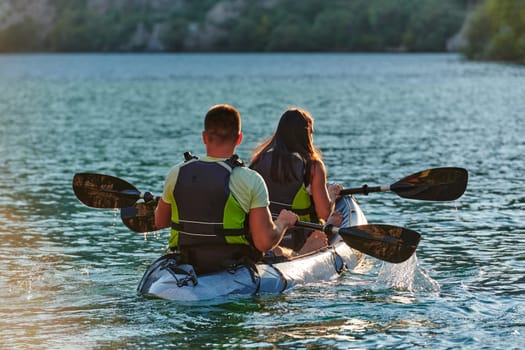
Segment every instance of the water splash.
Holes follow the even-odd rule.
[[[438,283],[428,275],[426,271],[419,265],[416,253],[411,258],[404,262],[399,264],[383,263],[377,277],[376,282],[390,288],[405,290],[412,292],[418,291],[437,292],[441,291]]]

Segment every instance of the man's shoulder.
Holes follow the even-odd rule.
[[[168,172],[166,178],[173,181],[177,178],[181,167],[186,163],[182,162],[172,166]]]
[[[230,188],[233,194],[240,204],[245,212],[249,212],[252,208],[265,207],[269,205],[268,194],[265,182],[261,176],[255,171],[246,167],[237,167],[233,169],[230,182]]]
[[[181,167],[185,164],[185,162],[181,162],[179,163],[178,163],[174,165],[170,168],[169,173],[178,172]]]
[[[234,173],[235,175],[236,176],[248,179],[253,179],[264,181],[263,179],[258,172],[245,166],[238,166],[240,167],[235,167],[232,172],[232,176]]]
[[[234,168],[233,167],[233,171],[236,171],[242,174],[245,174],[245,176],[252,176],[259,175],[259,173],[252,169],[244,165],[242,166],[238,166]]]

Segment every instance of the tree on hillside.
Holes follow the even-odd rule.
[[[473,59],[511,61],[525,63],[525,0],[485,0],[476,10],[469,19],[469,23],[467,31],[467,45],[465,52],[467,57]]]

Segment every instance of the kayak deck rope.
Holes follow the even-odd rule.
[[[161,270],[166,269],[174,278],[178,287],[191,286],[196,286],[198,283],[198,279],[194,270],[192,266],[187,264],[179,265],[175,260],[169,259],[166,264],[166,265],[161,268]],[[179,275],[182,275],[186,277],[180,278]]]

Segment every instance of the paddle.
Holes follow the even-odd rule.
[[[357,194],[367,194],[371,192],[393,191],[403,198],[426,200],[443,201],[455,200],[463,194],[466,188],[468,179],[468,173],[464,168],[446,167],[424,170],[408,176],[389,186],[370,187],[366,185],[359,188],[342,189],[340,195]],[[86,205],[97,208],[120,208],[131,207],[137,200],[142,199],[146,202],[159,199],[149,192],[141,193],[134,186],[119,178],[108,175],[89,173],[79,173],[74,175],[73,188],[80,201]]]
[[[132,185],[124,180],[113,176],[93,173],[76,173],[73,179],[73,190],[80,201],[85,205],[96,208],[121,208],[133,206],[137,200],[142,199],[146,202],[159,199],[149,192],[141,193]]]
[[[147,232],[151,232],[159,229],[155,226],[155,211],[158,201],[159,200],[155,200],[145,203],[144,202],[136,203],[134,206],[121,209],[121,218],[124,225],[128,227],[131,231],[142,233]]]
[[[314,223],[298,221],[294,226],[309,228],[322,231],[329,235],[332,234],[339,234],[343,239],[347,245],[370,256],[392,263],[399,263],[404,261],[411,257],[415,251],[420,240],[420,234],[412,230],[396,226],[376,224],[361,225],[357,226],[342,228],[331,225],[323,225]]]
[[[400,180],[389,186],[384,186],[370,187],[367,185],[357,188],[343,189],[339,195],[358,194],[363,194],[367,195],[371,192],[393,191],[401,197],[412,199],[438,201],[448,201],[457,199],[464,193],[467,185],[468,177],[468,171],[462,168],[452,167],[444,167],[425,170],[410,175]]]
[[[121,207],[121,217],[124,224],[133,231],[140,232],[149,232],[157,230],[154,221],[154,212],[159,198],[149,192],[141,193],[132,185],[121,179],[107,175],[87,173],[75,174],[73,185],[75,193],[82,203],[95,208],[114,208]],[[295,226],[321,230],[328,234],[340,234],[347,245],[368,255],[390,262],[396,263],[404,261],[413,254],[420,240],[419,233],[405,228],[387,225],[363,225],[345,228],[341,228],[330,225],[324,225],[298,221]],[[135,203],[140,199],[144,199],[146,202]]]

